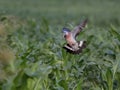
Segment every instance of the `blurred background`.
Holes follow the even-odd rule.
[[[91,0],[92,1],[84,0],[60,0],[62,1],[56,0],[49,1],[47,0],[34,0],[36,1],[31,0],[27,1],[28,0],[22,0],[18,1],[14,0],[5,0],[7,1],[1,0],[0,3],[0,15],[9,14],[9,15],[13,15],[25,18],[34,18],[38,20],[38,21],[42,18],[44,17],[49,20],[50,20],[51,25],[53,23],[63,23],[64,20],[65,24],[67,21],[71,22],[75,20],[76,21],[80,21],[81,18],[89,18],[91,22],[103,24],[103,25],[107,23],[112,23],[119,24],[119,19],[120,21],[119,14],[120,16],[119,5],[119,0],[114,0],[116,1],[110,0],[95,0],[97,1]]]
[[[120,90],[120,0],[0,0],[0,90]],[[73,55],[68,53],[62,48],[64,43],[66,43],[63,37],[62,30],[63,27],[66,27],[72,30],[72,29],[82,21],[87,18],[88,20],[87,25],[83,31],[78,37],[77,40],[87,40],[87,45],[86,49],[84,49],[82,53],[78,55]]]

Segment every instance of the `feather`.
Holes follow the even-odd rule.
[[[86,25],[88,20],[86,18],[84,21],[74,28],[75,29],[71,31],[72,34],[75,39],[78,34],[79,36],[79,34]]]
[[[81,44],[80,43],[82,42],[82,44],[79,48],[78,50],[74,50],[71,46],[70,47],[68,43],[66,46],[65,44],[63,48],[68,52],[72,54],[78,54],[82,52],[82,51],[86,46],[86,41],[81,41],[77,43]]]

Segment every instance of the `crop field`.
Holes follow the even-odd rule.
[[[120,90],[120,0],[0,0],[0,90]],[[77,38],[77,40],[83,40],[87,41],[87,47],[80,54],[76,55],[70,54],[65,51],[62,47],[66,42],[63,36],[62,30],[64,26],[65,27],[72,29],[82,21],[87,18],[88,20],[87,25]]]

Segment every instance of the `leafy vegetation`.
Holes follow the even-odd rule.
[[[44,0],[37,0],[35,1],[31,0],[27,1],[22,0],[18,1],[14,0],[1,0],[0,3],[0,64],[0,90],[120,90],[120,30],[119,32],[120,26],[120,19],[119,14],[120,16],[119,5],[119,0],[114,1],[112,0],[98,0],[94,1],[80,0],[69,1],[61,0],[62,1],[54,0],[50,1]],[[85,19],[85,17],[89,19],[87,26],[77,39],[80,40],[87,40],[87,48],[83,50],[81,54],[77,55],[73,55],[66,52],[62,47],[65,42],[61,31],[63,27],[67,27],[73,29],[76,24]],[[10,2],[13,1],[13,3]]]

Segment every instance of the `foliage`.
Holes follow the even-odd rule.
[[[70,15],[66,14],[66,10],[63,10],[63,7],[59,8],[59,0],[49,2],[41,1],[43,5],[38,8],[44,7],[44,5],[50,5],[49,12],[46,8],[40,9],[42,14],[43,12],[46,16],[39,16],[40,12],[35,14],[40,17],[36,17],[32,14],[34,10],[33,6],[35,6],[36,2],[40,2],[37,0],[32,4],[32,0],[26,5],[27,6],[23,5],[25,8],[21,7],[22,11],[26,9],[31,6],[31,12],[29,13],[31,18],[27,17],[28,13],[22,13],[25,18],[27,19],[23,19],[20,15],[16,17],[21,11],[17,11],[19,8],[14,9],[13,6],[9,9],[8,15],[1,14],[0,19],[0,44],[1,42],[0,49],[0,89],[3,90],[120,90],[120,48],[120,35],[119,28],[120,30],[119,24],[120,26],[119,17],[120,13],[114,14],[119,10],[117,6],[118,5],[116,1],[111,1],[106,0],[101,2],[104,7],[95,8],[100,2],[100,0],[96,0],[96,3],[92,1],[90,2],[86,1],[81,1],[83,8],[81,15],[78,11],[79,4],[71,0],[67,5],[67,1],[60,1],[65,3],[61,6],[67,6],[67,10],[69,6],[69,9],[75,11]],[[63,39],[61,31],[64,26],[69,27],[71,30],[79,20],[80,16],[79,15],[83,16],[81,19],[88,17],[89,21],[87,26],[77,39],[82,41],[83,39],[87,41],[87,48],[83,50],[81,54],[77,55],[73,55],[66,52],[62,47],[66,40]],[[107,5],[108,11],[104,15],[100,13],[105,11],[104,6]],[[9,1],[5,2],[2,0],[0,2],[5,5],[11,6],[12,4],[8,4]],[[115,9],[111,9],[111,5],[116,5]],[[75,7],[71,6],[73,2],[77,6]],[[56,8],[52,8],[52,4],[56,5]],[[89,5],[93,5],[88,11],[87,8],[91,6]],[[13,14],[13,16],[9,16],[9,12]],[[93,18],[92,13],[96,17],[98,18]],[[59,14],[57,10],[61,10]],[[18,4],[12,3],[16,6]],[[0,8],[6,10],[7,12],[6,8]],[[17,2],[23,2],[23,0]],[[55,13],[50,13],[50,11],[53,12]],[[86,9],[84,5],[86,5]],[[112,10],[113,14],[110,10]],[[58,20],[54,20],[54,18]],[[78,0],[75,1],[79,2]],[[70,21],[70,23],[67,22]]]

